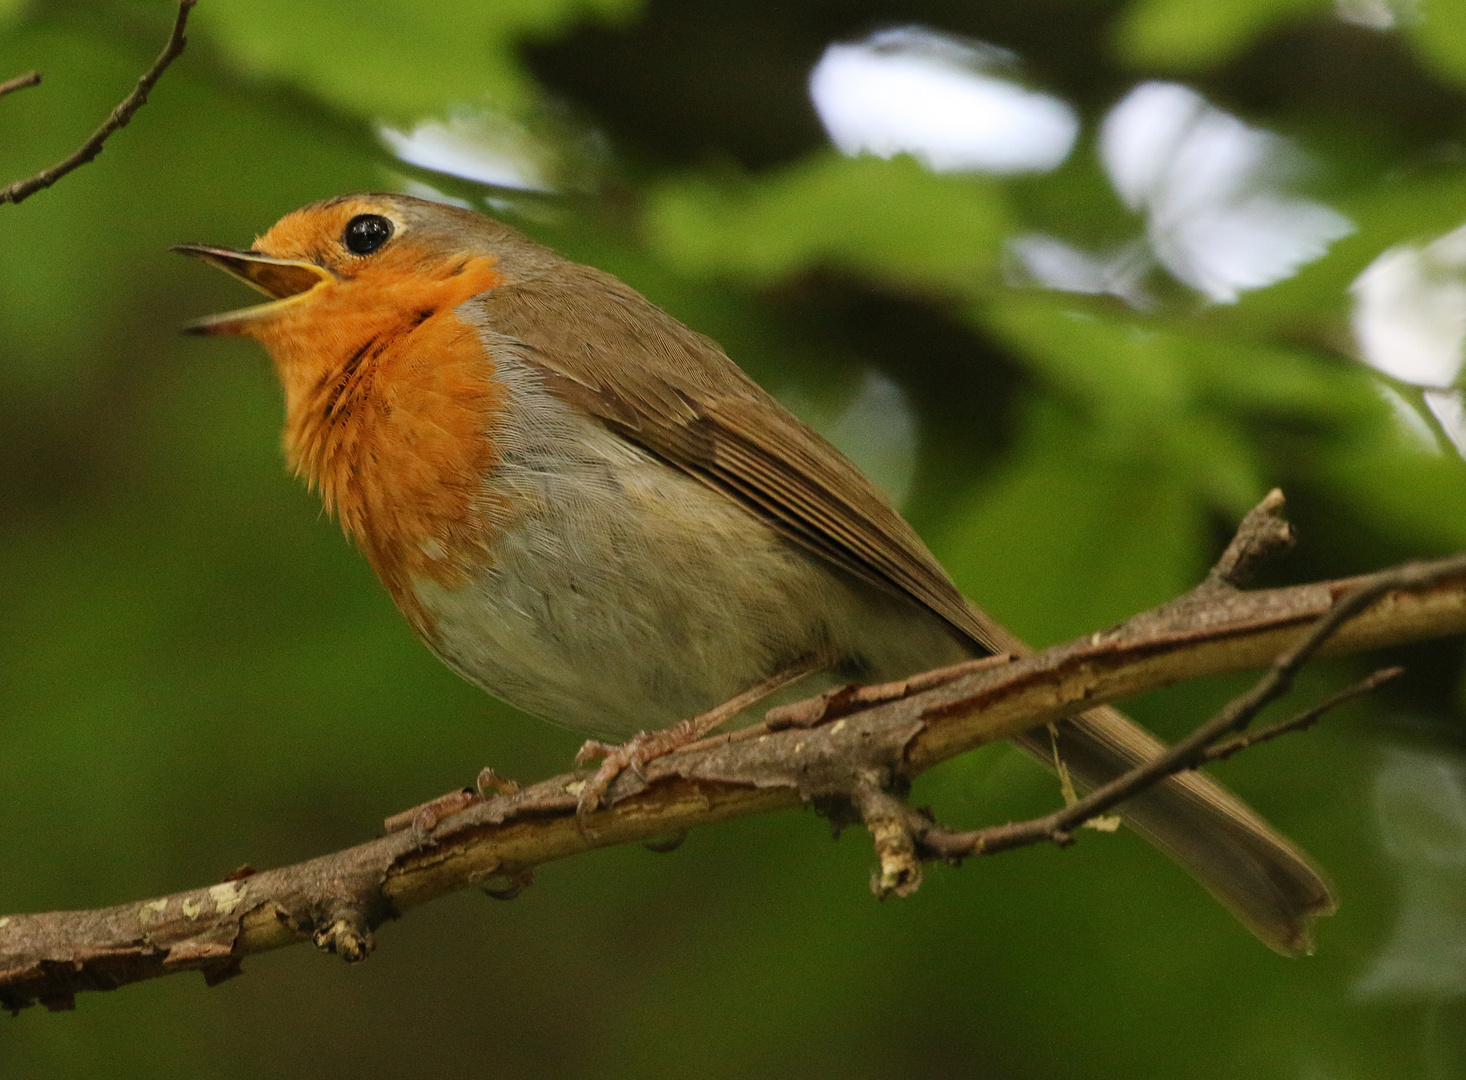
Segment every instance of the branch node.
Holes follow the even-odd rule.
[[[916,830],[926,831],[924,821],[900,799],[883,788],[877,774],[867,771],[858,778],[852,789],[852,800],[871,836],[880,866],[871,875],[871,891],[880,900],[892,895],[903,898],[917,891],[922,881],[921,861],[916,850]]]
[[[347,963],[357,963],[366,959],[374,947],[374,938],[363,915],[359,911],[341,912],[325,929],[317,931],[313,937],[314,944],[323,951],[340,955]]]
[[[1283,734],[1307,730],[1328,712],[1346,702],[1372,692],[1380,686],[1404,673],[1404,667],[1395,666],[1378,670],[1362,680],[1328,697],[1306,710],[1288,719],[1258,730],[1241,734],[1209,746],[1205,752],[1205,761],[1221,760],[1250,747],[1269,741]]]
[[[483,796],[469,788],[463,788],[443,795],[388,817],[383,822],[384,833],[390,834],[403,831],[409,828],[415,828],[424,836],[429,833],[443,820],[483,800]]]
[[[827,690],[816,696],[770,709],[765,716],[764,730],[771,732],[795,728],[810,728],[857,713],[873,706],[902,699],[952,682],[973,673],[1005,665],[1018,658],[1012,653],[998,653],[918,674],[902,680],[872,685],[847,684]]]
[[[1232,540],[1209,574],[1202,588],[1241,588],[1249,584],[1262,564],[1280,556],[1292,548],[1296,542],[1296,536],[1290,524],[1281,514],[1286,501],[1280,489],[1274,488],[1244,518]]]

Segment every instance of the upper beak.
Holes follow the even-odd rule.
[[[185,326],[183,333],[205,335],[234,335],[248,333],[251,324],[277,311],[279,302],[304,295],[323,281],[335,280],[333,274],[312,262],[281,259],[252,251],[237,251],[200,245],[174,245],[173,250],[208,263],[244,281],[271,298],[271,302],[201,319]]]

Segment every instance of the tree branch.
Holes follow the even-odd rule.
[[[0,98],[19,90],[39,85],[42,80],[42,76],[38,71],[33,70],[0,83]]]
[[[1072,830],[1174,773],[1200,767],[1206,761],[1235,753],[1246,747],[1311,725],[1323,712],[1399,674],[1399,669],[1381,671],[1299,716],[1249,738],[1241,735],[1218,747],[1218,741],[1245,729],[1264,707],[1288,692],[1302,666],[1350,621],[1392,591],[1425,588],[1466,571],[1466,555],[1437,563],[1408,565],[1357,581],[1356,586],[1337,600],[1300,643],[1280,654],[1265,675],[1246,693],[1231,701],[1223,710],[1159,756],[1101,786],[1058,812],[1030,821],[959,834],[932,827],[922,829],[920,838],[936,856],[951,860],[1049,841],[1061,844],[1070,843]],[[1219,573],[1216,569],[1197,592],[1203,596],[1216,592]],[[1235,549],[1247,549],[1247,544],[1234,541],[1218,566],[1226,566]],[[1267,517],[1267,500],[1246,519],[1239,540],[1256,514]],[[1281,506],[1281,494],[1272,492],[1267,499],[1277,496],[1276,508]]]
[[[176,971],[200,969],[211,984],[238,972],[240,957],[305,940],[356,961],[370,952],[376,927],[435,897],[469,886],[509,896],[528,883],[533,866],[600,847],[651,840],[728,818],[813,803],[834,813],[856,811],[872,833],[881,861],[873,885],[879,893],[907,894],[917,886],[922,858],[956,858],[1044,840],[1065,839],[1076,826],[1170,773],[1243,748],[1236,735],[1314,654],[1339,654],[1466,631],[1466,556],[1405,566],[1366,577],[1245,593],[1232,584],[1278,536],[1277,500],[1253,513],[1208,581],[1180,599],[1109,630],[1013,662],[979,661],[889,686],[834,692],[744,730],[704,740],[616,780],[601,810],[579,818],[575,810],[589,773],[566,773],[521,790],[488,774],[480,784],[497,794],[453,793],[393,819],[395,831],[361,846],[299,864],[157,899],[93,911],[22,915],[0,919],[0,1005],[16,1010],[36,1002],[65,1009],[80,990],[107,989]],[[953,755],[1100,704],[1202,675],[1269,667],[1260,682],[1178,746],[1051,816],[975,833],[949,833],[908,808],[900,796],[912,777]],[[1313,722],[1308,715],[1249,736],[1256,743]]]
[[[184,50],[186,43],[185,31],[189,15],[197,0],[180,0],[172,32],[163,50],[153,64],[140,78],[135,88],[75,152],[56,164],[30,177],[16,181],[0,191],[0,203],[18,203],[40,190],[50,187],[59,179],[97,157],[112,134],[129,123],[132,117],[145,103],[151,90],[163,73]],[[19,88],[39,84],[41,76],[35,71],[0,85],[0,96]]]

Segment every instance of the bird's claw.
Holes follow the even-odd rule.
[[[585,782],[578,799],[577,814],[583,816],[599,808],[606,793],[622,772],[631,771],[643,782],[647,779],[643,770],[645,765],[697,740],[703,733],[694,722],[684,721],[664,730],[652,732],[640,732],[619,746],[596,740],[587,740],[577,753],[575,763],[582,766],[600,758],[601,763],[594,776]]]
[[[576,765],[582,766],[596,760],[608,757],[620,748],[616,745],[593,739],[588,739],[577,752],[573,760]],[[646,733],[642,732],[635,737],[640,737]]]

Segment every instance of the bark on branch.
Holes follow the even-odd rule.
[[[19,203],[36,192],[52,185],[64,176],[97,157],[112,134],[126,125],[147,100],[149,94],[161,75],[186,48],[185,32],[189,15],[197,0],[180,0],[170,37],[152,66],[139,79],[137,85],[78,149],[60,162],[31,176],[14,182],[0,191],[0,203]],[[37,85],[41,80],[40,73],[33,71],[0,84],[0,96],[21,88]]]
[[[1068,841],[1072,829],[1164,776],[1305,726],[1346,695],[1362,692],[1394,672],[1384,672],[1300,716],[1249,735],[1239,734],[1264,704],[1281,694],[1307,658],[1466,632],[1466,556],[1408,565],[1364,577],[1248,593],[1235,588],[1254,564],[1287,545],[1276,492],[1250,515],[1211,577],[1191,593],[1116,627],[1017,661],[979,661],[897,685],[830,693],[796,707],[772,711],[765,723],[691,746],[617,780],[603,809],[578,819],[575,808],[589,772],[565,773],[522,790],[485,772],[478,793],[452,793],[394,819],[386,836],[342,852],[207,887],[101,910],[0,917],[0,1004],[14,1010],[39,1002],[53,1009],[70,1007],[77,991],[112,988],[176,971],[201,970],[210,985],[238,972],[241,957],[306,940],[353,961],[369,954],[376,927],[437,896],[469,886],[509,896],[527,884],[534,866],[601,847],[661,838],[727,818],[806,804],[852,809],[871,831],[882,864],[873,884],[879,893],[912,891],[923,858],[957,858],[1045,840]],[[1171,751],[1051,816],[973,833],[950,833],[910,810],[900,796],[913,776],[959,753],[1093,706],[1200,676],[1268,667],[1260,683]]]

